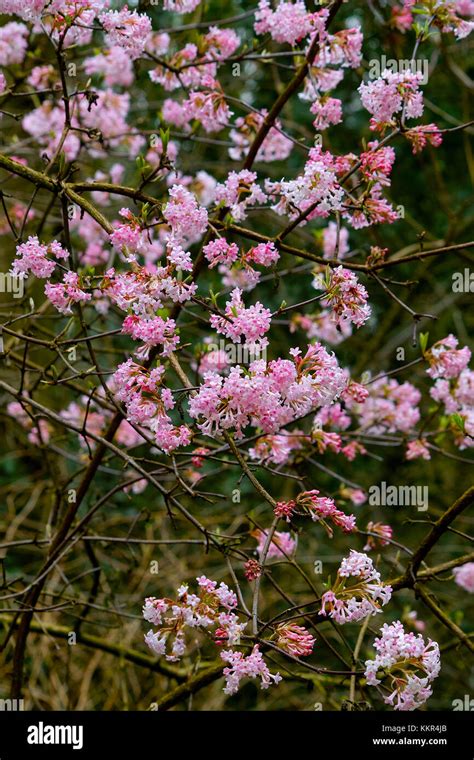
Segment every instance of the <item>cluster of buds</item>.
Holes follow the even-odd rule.
[[[312,652],[314,647],[315,641],[314,637],[303,627],[292,623],[285,623],[278,626],[276,630],[276,634],[277,644],[279,648],[293,656],[299,657],[304,656],[309,656]]]
[[[378,522],[369,521],[366,530],[371,534],[376,534],[374,535],[368,535],[366,544],[362,550],[366,552],[376,548],[383,547],[389,544],[393,534],[392,526]]]
[[[290,522],[293,515],[306,516],[310,516],[314,522],[321,522],[330,537],[333,537],[333,530],[328,521],[333,523],[337,527],[348,533],[356,530],[356,519],[354,515],[348,515],[337,508],[332,498],[320,496],[317,489],[300,493],[295,499],[287,502],[278,502],[274,510],[274,515]]]

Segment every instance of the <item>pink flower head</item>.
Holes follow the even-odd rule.
[[[447,337],[438,341],[424,354],[430,365],[427,373],[432,379],[440,378],[451,379],[457,377],[467,366],[471,357],[471,352],[467,346],[457,350],[458,341],[451,333]]]
[[[453,575],[454,575],[456,584],[462,588],[470,593],[474,593],[474,562],[470,562],[453,569]]]
[[[338,323],[346,321],[353,323],[358,327],[362,326],[370,317],[371,309],[367,302],[368,294],[365,288],[359,282],[355,274],[349,270],[340,266],[330,271],[327,271],[325,280],[322,276],[317,276],[313,282],[314,287],[327,290],[323,303],[332,310],[335,319]]]
[[[440,673],[440,654],[438,644],[429,638],[427,645],[421,634],[406,633],[400,620],[389,625],[385,623],[380,630],[381,636],[374,641],[374,647],[377,653],[375,659],[366,661],[365,675],[368,685],[378,685],[383,681],[391,693],[383,698],[385,703],[391,705],[395,710],[412,711],[422,706],[432,694],[431,684]]]
[[[11,269],[12,274],[19,277],[26,277],[30,272],[35,276],[39,278],[49,278],[52,274],[56,267],[56,261],[53,259],[67,259],[70,253],[66,250],[56,241],[49,244],[41,244],[36,236],[30,236],[26,242],[17,246],[16,253],[18,258],[13,261]]]
[[[121,47],[125,50],[132,60],[138,58],[143,52],[152,29],[150,18],[145,14],[140,14],[135,11],[129,11],[126,5],[119,11],[112,11],[110,10],[100,14],[99,18],[106,32],[106,37],[108,42],[111,47],[115,45]]]
[[[220,333],[231,339],[234,343],[240,343],[243,335],[245,343],[252,344],[259,340],[263,344],[264,336],[270,328],[271,318],[271,310],[264,308],[259,301],[254,305],[247,308],[244,305],[240,289],[236,288],[232,292],[230,301],[226,304],[225,313],[225,317],[221,317],[216,315],[211,315],[210,320],[210,324]]]
[[[410,441],[407,445],[406,455],[405,456],[407,460],[413,460],[418,458],[422,458],[425,460],[431,460],[431,455],[429,449],[425,440],[418,439]]]
[[[342,120],[342,102],[338,99],[324,95],[313,102],[310,111],[316,117],[312,123],[316,130],[326,130],[329,126],[339,124]]]
[[[395,115],[403,111],[407,118],[420,118],[423,113],[423,99],[419,87],[422,77],[421,73],[408,70],[402,73],[395,73],[385,68],[379,78],[360,85],[359,90],[363,106],[372,114],[371,129],[383,131],[387,125],[392,124]]]
[[[296,539],[293,538],[289,532],[282,532],[274,531],[269,547],[267,555],[268,559],[277,557],[282,558],[293,555],[296,548]],[[261,558],[267,538],[267,532],[257,529],[251,533],[258,541],[257,551],[260,558]]]
[[[329,536],[332,537],[333,532],[329,522],[347,533],[352,532],[356,529],[356,519],[354,515],[347,515],[337,508],[333,499],[326,497],[320,496],[317,489],[300,493],[295,500],[295,513],[308,514],[314,522],[321,522],[327,530]]]
[[[272,684],[278,684],[282,679],[279,673],[271,674],[259,650],[258,645],[255,645],[251,654],[246,657],[242,652],[229,650],[221,652],[221,657],[228,665],[223,672],[226,679],[226,685],[224,689],[225,694],[231,695],[237,692],[240,687],[240,681],[245,678],[260,678],[261,688],[266,689]]]
[[[229,244],[224,238],[218,238],[204,245],[203,252],[209,263],[211,269],[219,263],[230,264],[236,261],[238,254],[238,246],[234,243]]]
[[[336,579],[331,590],[324,593],[321,599],[322,604],[319,614],[324,616],[328,615],[338,623],[357,622],[367,617],[381,612],[381,607],[388,603],[391,597],[392,591],[391,587],[382,583],[380,575],[375,569],[372,561],[366,554],[351,550],[349,556],[343,559],[339,568]]]

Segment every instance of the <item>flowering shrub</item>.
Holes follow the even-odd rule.
[[[474,23],[474,4],[466,0],[407,0],[355,6],[345,0],[261,0],[256,4],[187,0],[123,4],[112,0],[0,0],[0,224],[3,290],[9,297],[1,312],[4,367],[0,388],[8,454],[0,483],[7,507],[3,588],[0,597],[12,697],[59,708],[72,702],[36,673],[35,660],[64,659],[73,684],[82,684],[76,707],[118,708],[127,690],[141,710],[191,704],[198,709],[308,709],[324,700],[324,709],[412,709],[449,706],[451,684],[467,677],[459,662],[474,649],[465,608],[474,589],[474,566],[467,512],[474,502],[474,488],[465,482],[474,443],[474,373],[468,341],[472,317],[464,307],[474,291],[472,223],[465,186],[472,162],[467,140],[474,128],[458,91],[471,85],[462,63]],[[86,668],[82,654],[53,653],[50,637],[65,638],[69,632],[107,657],[120,657],[121,668],[102,669],[101,656]],[[108,689],[129,668],[119,689]]]

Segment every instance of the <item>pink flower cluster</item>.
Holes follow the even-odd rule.
[[[261,688],[266,689],[272,684],[278,684],[282,679],[279,673],[274,674],[270,673],[257,644],[255,645],[250,655],[246,656],[241,652],[230,650],[222,651],[221,657],[229,666],[224,668],[223,673],[226,679],[226,685],[223,692],[228,695],[234,694],[239,690],[241,680],[245,678],[260,678]]]
[[[230,300],[226,304],[224,316],[211,315],[210,324],[219,333],[224,335],[236,343],[241,343],[242,335],[247,346],[257,343],[264,347],[268,341],[264,336],[270,328],[271,320],[271,311],[267,309],[259,302],[247,308],[244,305],[241,291],[237,288],[232,291]]]
[[[297,543],[296,539],[292,537],[289,532],[284,532],[274,531],[269,545],[266,557],[269,559],[274,558],[282,559],[293,555],[296,549]],[[268,534],[267,532],[256,528],[251,534],[258,542],[257,551],[260,558],[262,557]]]
[[[453,427],[456,445],[461,449],[474,446],[474,372],[466,368],[462,370],[458,376],[450,379],[438,378],[430,392],[431,397],[438,402],[444,404],[445,413],[449,415],[458,414],[463,422],[463,431],[460,431],[459,426]]]
[[[129,359],[124,363],[120,364],[112,377],[112,382],[115,388],[115,397],[125,404],[127,419],[131,424],[147,428],[153,432],[157,446],[168,454],[178,447],[188,445],[191,439],[191,431],[184,425],[176,427],[167,413],[174,408],[175,404],[171,391],[167,388],[161,387],[164,371],[163,367],[159,366],[149,371]]]
[[[357,622],[367,617],[381,612],[381,607],[389,602],[392,592],[392,588],[381,581],[380,575],[374,567],[372,559],[365,554],[352,549],[348,557],[343,559],[337,573],[337,577],[331,589],[322,595],[319,614],[324,616],[328,615],[338,623]]]
[[[337,362],[319,343],[308,347],[307,353],[302,357],[298,348],[290,350],[293,360],[278,359],[267,363],[263,360],[253,361],[245,373],[240,366],[232,367],[228,376],[224,378],[214,372],[207,373],[199,390],[189,403],[189,414],[198,421],[198,427],[203,433],[212,437],[226,430],[234,429],[238,438],[243,437],[243,430],[249,425],[260,428],[265,433],[277,433],[279,428],[321,406],[329,404],[343,391],[347,383],[346,375]]]
[[[147,319],[142,318],[136,315],[129,315],[124,321],[122,327],[122,332],[129,335],[135,340],[143,341],[143,346],[135,353],[139,358],[144,359],[148,357],[150,349],[154,346],[161,345],[162,347],[161,356],[167,356],[175,350],[179,343],[179,336],[175,333],[176,325],[173,319],[164,319],[158,316]]]
[[[365,673],[367,684],[375,686],[386,681],[391,693],[384,698],[385,703],[390,704],[395,710],[412,711],[422,706],[432,694],[431,685],[440,672],[440,654],[438,644],[430,639],[427,645],[421,634],[405,633],[403,625],[399,620],[390,625],[385,624],[380,628],[381,636],[373,642],[377,653],[375,659],[366,661]]]
[[[325,275],[317,275],[313,281],[313,287],[326,290],[326,294],[322,302],[326,307],[330,308],[337,324],[350,323],[360,327],[368,320],[371,314],[371,309],[367,302],[368,294],[364,286],[360,284],[355,274],[342,266],[340,266],[332,270],[327,269]]]
[[[298,431],[287,432],[283,431],[279,434],[259,437],[254,446],[249,449],[249,455],[254,459],[264,462],[276,464],[286,464],[289,462],[292,452],[300,450],[304,441],[310,438],[303,433]]]
[[[353,401],[349,398],[346,402],[349,407],[358,416],[359,424],[363,430],[374,435],[379,435],[387,432],[391,433],[400,432],[408,433],[413,430],[420,418],[420,412],[418,407],[421,397],[420,393],[410,382],[400,383],[394,379],[387,379],[382,377],[367,385],[368,396],[362,404]]]
[[[235,221],[241,221],[245,219],[247,215],[247,208],[266,201],[267,197],[264,191],[256,184],[257,174],[254,172],[243,170],[239,172],[230,172],[224,183],[217,184],[214,195],[214,199],[218,207],[227,208]]]
[[[45,294],[48,299],[62,314],[71,314],[71,304],[76,303],[90,301],[93,295],[84,291],[81,286],[81,281],[79,276],[76,272],[69,271],[64,276],[62,282],[54,284],[48,281],[45,286]]]
[[[389,544],[393,534],[392,526],[378,522],[369,521],[366,528],[367,531],[376,535],[368,535],[366,544],[363,548],[364,553],[373,549],[383,547]]]
[[[230,244],[223,238],[218,238],[205,245],[202,252],[210,263],[210,269],[219,264],[219,272],[223,278],[223,285],[248,291],[253,289],[260,280],[260,272],[255,269],[253,265],[268,267],[273,265],[281,258],[273,242],[261,243],[245,252],[239,250],[235,243]]]
[[[456,584],[462,588],[470,593],[474,593],[474,562],[469,562],[464,564],[459,567],[453,569],[453,573],[455,580]]]
[[[216,626],[215,635],[219,642],[225,641],[232,646],[239,644],[241,634],[247,623],[240,623],[236,614],[232,611],[237,605],[237,597],[224,582],[219,584],[203,576],[197,578],[198,594],[190,593],[187,585],[179,586],[177,600],[149,597],[144,601],[143,618],[159,629],[155,632],[151,629],[145,636],[146,645],[157,655],[165,655],[168,661],[178,661],[186,652],[186,629],[207,629]]]
[[[260,0],[255,16],[256,21],[254,27],[256,34],[270,34],[273,40],[280,43],[286,43],[293,45],[315,31],[324,31],[324,22],[327,16],[327,11],[322,11],[318,13],[311,13],[307,11],[305,4],[302,0],[298,0],[294,3],[283,0],[279,0],[275,10],[272,10],[269,0]]]
[[[139,57],[145,49],[148,38],[152,30],[150,18],[145,14],[140,14],[135,11],[129,11],[126,5],[119,11],[108,11],[99,15],[99,19],[105,29],[107,42],[110,47],[115,46],[122,47],[130,57],[133,60]]]
[[[69,257],[69,252],[66,250],[55,240],[49,244],[41,244],[36,236],[30,236],[26,242],[17,246],[16,252],[17,258],[13,262],[11,268],[11,272],[14,276],[25,278],[30,273],[39,278],[49,278],[55,269],[57,262],[53,259],[64,260]]]
[[[191,192],[181,185],[173,185],[169,191],[170,201],[163,207],[163,216],[170,227],[171,231],[168,243],[171,247],[188,242],[189,243],[196,241],[205,232],[208,222],[208,214],[206,209],[198,204],[196,198]]]
[[[342,102],[337,98],[329,97],[328,95],[324,95],[314,101],[310,109],[311,113],[316,117],[313,122],[315,129],[321,131],[327,129],[329,126],[339,124],[342,120]]]
[[[438,341],[425,353],[425,357],[429,363],[430,366],[426,373],[432,378],[435,379],[439,378],[448,379],[456,378],[467,366],[471,358],[471,352],[467,346],[457,350],[458,341],[451,333],[448,336]]]
[[[286,214],[291,219],[298,217],[300,213],[312,209],[306,218],[310,220],[317,217],[327,217],[331,211],[341,210],[344,193],[338,181],[337,174],[339,168],[333,155],[328,151],[323,151],[320,146],[314,146],[309,153],[309,158],[304,167],[303,173],[293,180],[287,180],[276,181],[266,180],[265,189],[275,201],[279,197],[278,201],[272,208],[280,215]]]
[[[419,86],[423,75],[418,72],[406,71],[402,73],[395,73],[385,68],[379,78],[360,85],[359,90],[363,106],[372,114],[371,129],[383,132],[387,125],[393,124],[394,116],[402,112],[406,118],[420,118],[423,113],[423,98]]]
[[[249,147],[267,115],[265,108],[262,112],[251,112],[247,116],[236,118],[235,126],[230,132],[230,137],[234,144],[229,150],[229,155],[233,160],[240,161],[247,155]],[[279,160],[285,160],[290,154],[294,143],[282,133],[280,120],[276,119],[256,154],[256,161],[266,163]]]

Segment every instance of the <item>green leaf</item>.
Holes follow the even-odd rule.
[[[423,355],[426,353],[428,344],[429,334],[430,333],[420,333],[419,338],[419,340],[421,351]]]

